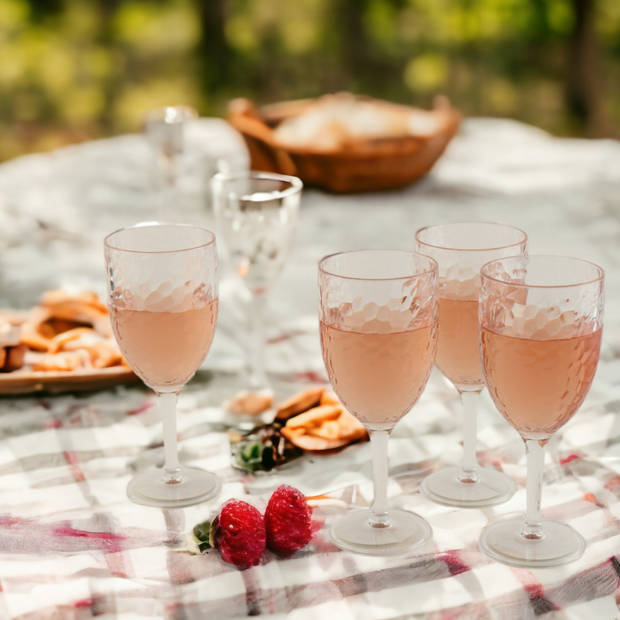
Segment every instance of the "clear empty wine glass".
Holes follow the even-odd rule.
[[[178,393],[194,374],[206,356],[214,335],[217,312],[217,255],[214,235],[206,229],[176,224],[156,224],[131,227],[113,232],[105,238],[104,247],[109,298],[108,302],[113,330],[120,349],[131,368],[157,395],[163,423],[165,461],[163,468],[148,469],[135,475],[129,483],[127,491],[130,499],[141,504],[170,507],[191,505],[209,498],[218,492],[220,484],[215,474],[199,469],[181,466],[178,461],[176,427],[176,402]]]
[[[484,263],[496,258],[526,253],[527,236],[523,231],[512,226],[488,222],[458,222],[430,226],[418,230],[415,234],[417,251],[434,258],[439,266],[439,332],[436,365],[459,392],[463,413],[463,453],[461,465],[441,468],[424,479],[421,488],[426,496],[439,503],[462,507],[479,507],[497,504],[510,498],[515,491],[515,485],[509,477],[494,469],[480,467],[476,458],[477,408],[484,382],[479,353],[478,296],[480,284],[480,269]]]
[[[426,541],[432,535],[429,523],[410,511],[389,508],[387,499],[388,461],[387,449],[389,435],[396,424],[414,405],[426,385],[434,360],[436,349],[437,300],[436,296],[437,266],[433,259],[412,252],[367,250],[335,254],[325,257],[319,262],[320,329],[323,358],[333,388],[345,407],[363,423],[370,433],[374,479],[374,499],[370,509],[352,511],[334,523],[330,532],[335,543],[343,549],[374,555],[399,554]]]
[[[167,106],[149,111],[145,119],[145,132],[153,152],[153,179],[157,189],[171,189],[177,185],[180,172],[180,161],[185,149],[185,131],[187,123],[197,118],[197,112],[188,106]]]
[[[563,564],[579,558],[585,549],[585,540],[567,524],[543,518],[540,512],[544,447],[554,433],[573,416],[589,391],[598,364],[603,322],[604,288],[604,271],[595,264],[574,258],[551,256],[510,257],[490,262],[483,267],[480,300],[481,351],[485,377],[490,394],[498,409],[523,438],[527,454],[527,510],[524,516],[509,516],[491,523],[482,531],[479,547],[490,557],[510,565],[532,567],[548,567]]]
[[[272,173],[243,171],[239,172],[221,172],[212,177],[212,201],[218,229],[218,238],[223,241],[225,251],[237,274],[250,294],[249,318],[252,329],[250,347],[249,374],[248,385],[254,390],[267,388],[269,384],[265,373],[264,354],[265,339],[264,332],[264,308],[269,290],[284,267],[294,235],[303,184],[299,178]]]

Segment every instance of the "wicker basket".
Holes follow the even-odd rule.
[[[298,176],[308,185],[316,186],[338,193],[373,191],[404,186],[424,176],[432,167],[458,129],[461,115],[442,98],[431,112],[441,115],[438,132],[427,136],[407,136],[376,139],[356,140],[341,151],[286,147],[278,142],[273,130],[283,120],[299,114],[316,100],[302,100],[277,103],[258,109],[248,99],[234,99],[229,105],[229,123],[243,135],[249,151],[252,169],[282,173]]]

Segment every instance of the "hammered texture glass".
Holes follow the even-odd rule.
[[[417,401],[426,384],[434,362],[437,336],[437,264],[433,259],[411,252],[381,250],[340,253],[326,257],[319,262],[319,313],[323,358],[333,388],[345,407],[365,425],[370,433],[374,481],[374,498],[370,509],[354,510],[334,522],[330,529],[331,538],[340,548],[371,555],[390,555],[403,553],[428,541],[432,534],[430,526],[422,517],[406,510],[389,508],[387,494],[388,472],[388,441],[391,430]]]
[[[439,287],[438,294],[440,299],[471,301],[477,300],[480,286],[480,269],[486,262],[503,257],[526,254],[527,236],[520,229],[507,225],[490,222],[456,222],[425,227],[416,232],[416,251],[435,259],[439,267]],[[447,332],[447,326],[442,330],[441,318],[443,305],[440,300],[440,327],[437,365],[447,378],[460,390],[474,390],[481,389],[483,385],[481,372],[475,373],[476,377],[463,381],[459,381],[459,373],[455,371],[449,361],[450,356],[444,355],[444,349],[450,348],[450,342],[443,342],[442,334],[449,340],[454,340]],[[454,326],[461,332],[476,331],[477,317],[475,311],[469,315],[468,309],[463,308],[459,312],[461,317],[459,326]],[[472,345],[477,349],[477,337]]]
[[[574,415],[585,395],[581,384],[590,380],[598,362],[601,335],[596,336],[603,324],[604,282],[601,268],[586,261],[556,256],[509,257],[483,266],[479,310],[480,324],[483,331],[482,355],[490,393],[500,412],[526,438],[545,440]],[[528,385],[519,385],[517,379],[508,387],[497,385],[496,377],[501,377],[500,368],[512,358],[520,365],[520,370],[533,376]],[[508,395],[519,396],[523,389],[532,392],[530,406],[519,417],[519,421],[513,418]],[[543,397],[536,389],[538,379],[546,384],[549,409],[557,410],[557,416],[536,415]],[[506,338],[510,338],[512,353],[508,359],[505,349]],[[508,374],[512,380],[519,375],[507,368]],[[565,373],[557,371],[565,363]]]
[[[243,172],[239,173],[217,173],[212,180],[212,202],[218,229],[218,237],[223,243],[226,254],[237,274],[252,293],[262,293],[269,289],[284,267],[296,228],[302,185],[301,181],[295,177],[262,172]]]
[[[194,374],[209,350],[214,332],[217,313],[217,254],[213,232],[198,227],[170,224],[147,224],[119,230],[107,236],[104,245],[110,312],[114,333],[122,353],[136,374],[156,392],[163,425],[164,463],[163,468],[149,468],[135,474],[127,486],[127,494],[135,503],[163,507],[179,507],[199,503],[217,494],[220,487],[219,478],[210,472],[180,465],[178,457],[176,425],[176,400],[178,392]]]
[[[109,237],[104,249],[110,302],[137,310],[174,311],[191,303],[197,305],[217,298],[217,279],[218,271],[217,254],[214,235],[210,231],[189,226],[160,224],[133,227],[118,231]]]
[[[526,513],[521,516],[508,515],[492,522],[482,530],[479,543],[481,550],[491,558],[509,565],[536,568],[559,566],[579,559],[585,551],[586,543],[582,535],[567,523],[542,517],[541,506],[545,446],[553,434],[573,416],[588,393],[596,371],[601,345],[604,299],[604,271],[595,264],[575,258],[552,256],[508,257],[488,263],[481,270],[482,282],[479,307],[482,363],[490,395],[498,409],[523,438],[527,456],[527,494]]]
[[[514,483],[502,473],[490,468],[479,468],[476,453],[477,431],[477,409],[479,394],[485,385],[479,356],[478,297],[480,285],[480,267],[491,259],[526,253],[527,235],[520,229],[507,225],[490,222],[455,222],[425,227],[416,231],[416,250],[435,259],[439,266],[439,329],[436,365],[442,373],[458,390],[463,411],[463,453],[460,466],[455,465],[441,468],[426,477],[420,488],[432,500],[447,505],[465,507],[478,507],[496,504],[508,499],[515,491]]]

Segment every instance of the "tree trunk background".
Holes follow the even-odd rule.
[[[568,54],[568,64],[566,74],[566,101],[569,112],[581,127],[591,136],[597,136],[609,134],[610,130],[608,118],[606,113],[603,84],[599,73],[598,46],[595,28],[596,8],[596,0],[572,0],[574,19],[574,27],[569,41]]]

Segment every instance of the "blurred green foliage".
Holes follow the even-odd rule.
[[[325,92],[349,90],[428,107],[437,93],[444,93],[467,115],[512,116],[561,134],[586,135],[613,135],[620,124],[620,2],[613,0],[294,0],[0,0],[0,159],[84,139],[140,129],[145,112],[160,105],[182,103],[196,107],[203,115],[224,115],[228,99],[243,95],[260,102],[319,95]]]

